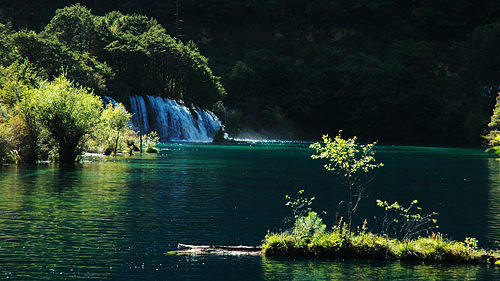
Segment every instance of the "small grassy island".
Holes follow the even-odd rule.
[[[312,156],[313,159],[327,159],[329,163],[324,165],[325,169],[336,174],[342,178],[344,185],[349,189],[349,200],[341,201],[346,207],[347,220],[343,223],[343,217],[337,212],[337,221],[331,230],[326,231],[326,226],[318,214],[309,207],[315,198],[305,198],[301,196],[303,190],[298,191],[297,200],[286,196],[290,201],[285,204],[292,209],[293,215],[290,219],[294,224],[291,229],[278,233],[268,233],[261,246],[263,254],[267,256],[294,256],[351,259],[432,262],[467,263],[472,264],[500,264],[500,252],[495,250],[485,250],[477,247],[477,239],[468,237],[462,242],[447,239],[442,234],[432,231],[438,228],[435,217],[436,213],[421,214],[422,208],[415,206],[419,203],[415,199],[407,209],[397,202],[390,204],[385,201],[377,200],[377,205],[385,210],[385,215],[382,221],[381,233],[373,233],[368,231],[366,219],[360,230],[352,231],[353,218],[360,200],[366,197],[366,186],[372,178],[366,176],[369,171],[383,167],[383,163],[376,163],[374,156],[373,144],[362,145],[356,144],[356,137],[345,140],[339,135],[332,140],[327,135],[323,136],[323,143],[314,143],[310,147],[316,150],[317,154]]]
[[[461,242],[445,239],[442,234],[432,234],[427,237],[421,237],[412,240],[402,241],[398,239],[363,231],[355,233],[349,233],[348,229],[343,227],[337,227],[330,231],[316,234],[311,237],[301,237],[289,232],[273,233],[267,235],[262,245],[263,254],[267,256],[294,256],[351,259],[384,260],[399,261],[440,262],[479,264],[500,264],[500,253],[496,251],[477,248],[477,241],[473,238],[467,238],[465,242]]]

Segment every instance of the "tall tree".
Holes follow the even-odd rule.
[[[106,79],[111,76],[110,70],[108,66],[85,53],[74,52],[66,46],[54,36],[45,33],[39,34],[33,31],[21,31],[11,35],[9,39],[12,46],[12,55],[15,59],[20,60],[28,59],[38,71],[39,75],[43,75],[46,78],[51,80],[65,72],[68,78],[75,81],[81,85],[95,89],[96,91],[105,92],[105,87]]]
[[[97,35],[94,20],[95,16],[86,8],[78,3],[77,4],[57,10],[54,16],[45,28],[44,32],[54,35],[69,48],[74,51],[81,53],[88,53],[92,55],[95,55],[97,44],[96,45]]]

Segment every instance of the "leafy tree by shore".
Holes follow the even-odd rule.
[[[0,119],[0,141],[4,144],[0,148],[0,163],[7,159],[8,162],[17,161],[32,163],[42,160],[47,152],[47,133],[42,124],[37,111],[37,104],[35,100],[34,102],[32,89],[41,81],[38,76],[32,65],[29,61],[25,60],[24,62],[16,62],[5,68],[0,67],[0,106],[1,110]]]
[[[115,107],[109,106],[104,110],[101,98],[82,86],[77,86],[63,75],[52,81],[38,79],[31,71],[29,61],[21,65],[16,65],[16,71],[12,71],[3,69],[4,74],[0,91],[0,143],[6,144],[0,148],[0,162],[10,162],[33,163],[43,160],[58,161],[62,163],[75,163],[85,149],[101,150],[110,147],[116,155],[118,149],[124,148],[120,141],[134,140],[134,133],[128,125],[132,116],[120,105]],[[21,74],[20,69],[24,69],[24,77],[9,77],[7,73]],[[26,81],[33,78],[33,84]]]
[[[100,98],[87,90],[80,86],[76,86],[66,78],[61,75],[52,82],[42,82],[38,88],[33,90],[33,101],[36,102],[38,114],[40,119],[50,134],[56,140],[60,163],[74,163],[84,150],[84,144],[96,129],[99,123],[102,112],[102,102]]]

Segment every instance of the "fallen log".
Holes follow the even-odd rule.
[[[263,255],[261,247],[240,245],[236,246],[227,246],[205,245],[193,245],[178,243],[178,250],[169,252],[169,254],[179,254],[202,255],[255,255]]]

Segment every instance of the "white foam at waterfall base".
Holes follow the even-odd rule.
[[[149,120],[149,130],[156,131],[159,135],[162,142],[169,141],[209,142],[213,141],[214,136],[221,129],[221,121],[210,111],[197,108],[191,110],[181,102],[156,96],[147,96],[147,104],[144,102],[144,107],[132,106],[132,113],[139,116],[139,112],[146,117],[145,123],[148,122],[146,108],[151,111],[150,117],[155,120]],[[134,98],[140,101],[143,97],[135,96]]]

